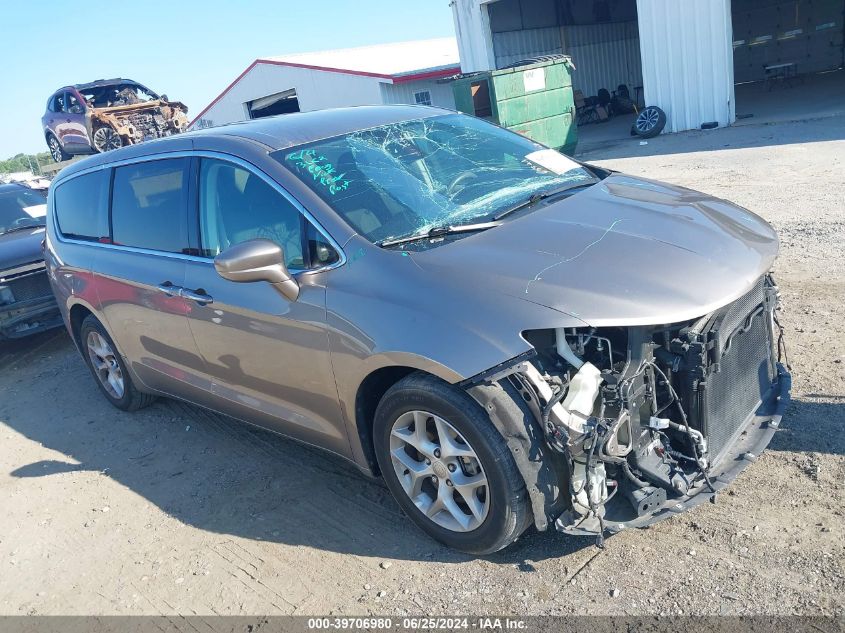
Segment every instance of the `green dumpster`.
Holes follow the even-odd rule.
[[[571,71],[574,67],[569,57],[560,56],[550,60],[499,70],[474,73],[460,76],[453,80],[453,88],[457,110],[491,121],[543,144],[570,155],[574,153],[577,143],[577,127],[575,123],[575,110]]]

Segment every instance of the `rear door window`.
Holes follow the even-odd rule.
[[[58,230],[63,237],[87,241],[109,241],[108,204],[110,170],[102,170],[79,176],[58,185],[54,192],[54,205]]]
[[[112,201],[112,229],[114,244],[174,253],[181,253],[189,251],[187,224],[188,188],[190,159],[184,158],[158,160],[115,168]]]
[[[64,92],[60,92],[51,97],[50,107],[50,111],[59,113],[63,111],[64,107]]]

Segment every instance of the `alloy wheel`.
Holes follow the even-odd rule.
[[[636,128],[640,133],[644,133],[650,131],[658,124],[659,116],[659,112],[654,108],[649,107],[641,111],[636,120]]]
[[[454,532],[469,532],[479,527],[484,521],[490,509],[490,491],[487,478],[475,451],[457,429],[444,419],[426,411],[410,411],[399,416],[392,426],[390,440],[391,459],[397,477],[405,492],[418,509],[437,525]]]
[[[62,151],[58,141],[54,136],[50,136],[48,144],[51,156],[55,162],[61,162],[62,158]]]
[[[97,376],[107,393],[118,401],[124,396],[125,386],[123,375],[115,353],[102,335],[95,331],[90,331],[86,341],[89,358]]]
[[[100,127],[94,132],[93,139],[95,148],[100,152],[104,152],[120,148],[123,145],[119,135],[110,127]]]

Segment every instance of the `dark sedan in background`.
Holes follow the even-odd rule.
[[[21,184],[0,184],[0,340],[19,338],[61,325],[62,320],[50,288],[44,264],[41,245],[45,232],[46,192],[31,188]]]

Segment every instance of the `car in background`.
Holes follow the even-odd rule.
[[[133,80],[116,78],[63,87],[53,93],[48,100],[42,123],[45,139],[52,157],[57,163],[74,155],[103,152],[155,138],[165,137],[184,131],[188,124],[187,107],[182,103],[169,101],[166,95],[159,95]]]
[[[17,183],[0,184],[0,340],[21,338],[62,324],[61,315],[52,294],[45,267],[41,245],[45,235],[46,192]]]

